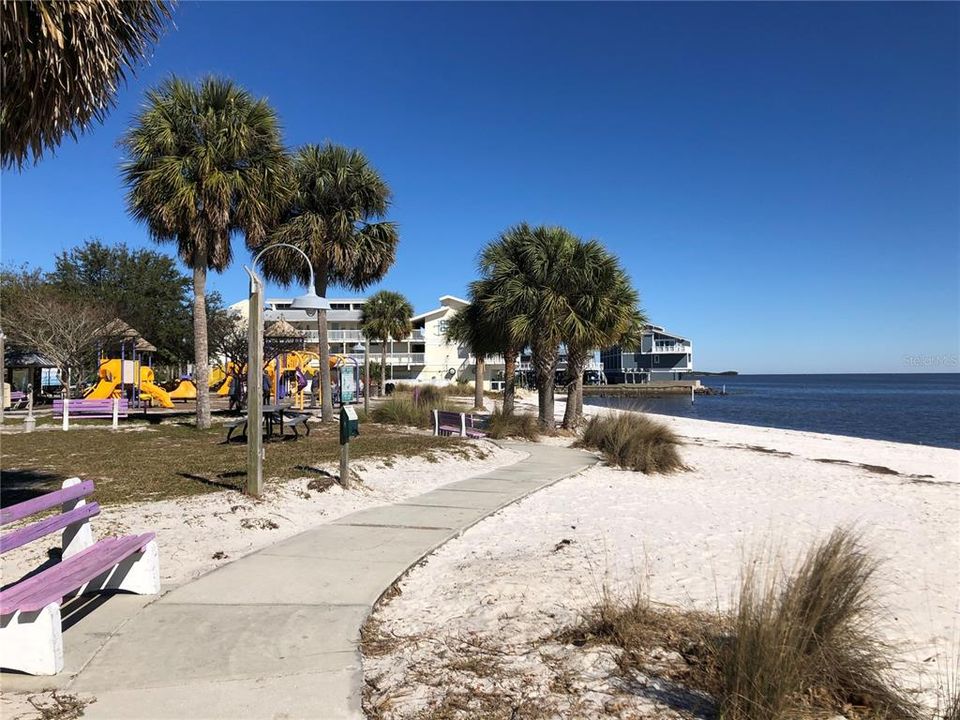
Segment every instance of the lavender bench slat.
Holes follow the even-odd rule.
[[[102,540],[89,548],[53,566],[7,591],[0,592],[0,614],[6,615],[17,611],[28,612],[38,611],[50,603],[58,602],[75,590],[117,565],[125,559],[143,548],[156,537],[154,533]]]
[[[35,593],[49,581],[50,577],[46,573],[59,568],[59,572],[63,581],[70,574],[69,567],[64,564],[68,561],[63,561],[0,592],[0,614],[7,614],[20,608],[20,603],[26,598]],[[81,557],[98,547],[100,552],[105,552],[117,543],[118,537],[107,537],[67,560],[73,560]],[[61,565],[67,567],[66,573]]]
[[[98,418],[112,418],[113,412],[113,399],[76,399],[69,402],[69,412],[71,416],[80,416]],[[125,397],[118,400],[118,416],[127,417],[129,412],[129,402]],[[63,416],[63,399],[58,399],[53,402],[53,415],[58,418]]]
[[[141,543],[141,536],[115,537],[104,539],[82,552],[41,573],[37,577],[43,577],[43,581],[29,586],[15,596],[16,604],[12,609],[30,612],[43,607],[51,602],[60,602],[63,598],[113,567],[126,558],[141,550],[154,537],[150,534],[149,538]],[[5,614],[3,607],[11,604],[0,599],[0,614]]]
[[[36,513],[61,505],[66,502],[79,499],[92,494],[94,487],[93,481],[85,481],[85,482],[40,496],[5,508],[0,509],[0,525],[4,525],[24,518]]]
[[[85,504],[67,512],[47,518],[27,526],[0,536],[0,555],[59,530],[63,529],[70,525],[90,518],[99,514],[101,508],[97,502]]]

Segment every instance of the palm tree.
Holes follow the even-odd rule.
[[[315,292],[324,297],[330,283],[360,290],[383,278],[395,260],[398,232],[394,223],[381,220],[389,206],[391,193],[386,183],[361,152],[328,143],[324,146],[306,145],[294,155],[292,162],[295,192],[284,214],[282,223],[267,237],[267,243],[287,243],[299,248],[311,259],[315,269]],[[300,255],[290,250],[279,249],[262,256],[261,264],[264,275],[285,285],[293,281],[309,282],[309,272]],[[317,317],[323,421],[331,421],[333,417],[326,311],[321,311]]]
[[[361,330],[367,339],[381,342],[380,387],[380,395],[385,394],[386,367],[387,361],[387,343],[391,338],[395,340],[408,336],[412,330],[413,308],[405,296],[398,292],[382,290],[373,294],[363,305],[361,321]]]
[[[446,333],[446,340],[466,346],[475,359],[475,409],[484,409],[483,381],[486,357],[504,351],[503,327],[484,314],[482,305],[474,302],[463,310],[455,314],[449,321]]]
[[[579,242],[571,262],[568,306],[573,316],[564,326],[571,328],[565,339],[567,352],[569,384],[563,424],[565,429],[574,429],[582,417],[583,373],[589,355],[593,350],[619,344],[625,348],[638,344],[640,332],[647,323],[647,318],[639,307],[639,296],[617,258],[596,241]]]
[[[484,302],[487,312],[505,322],[512,338],[529,339],[537,381],[540,426],[548,431],[555,429],[554,410],[554,386],[560,343],[571,334],[570,322],[576,322],[576,316],[571,312],[568,298],[571,263],[579,241],[573,234],[561,227],[539,226],[533,227],[524,223],[509,229],[482,251],[480,261],[481,281],[489,292]]]
[[[527,344],[527,339],[512,333],[510,323],[511,315],[498,316],[495,307],[491,308],[491,299],[496,293],[496,286],[491,280],[478,280],[470,283],[469,290],[471,306],[480,317],[478,321],[482,323],[482,343],[478,340],[479,345],[495,348],[490,354],[498,353],[504,358],[504,387],[502,401],[502,408],[505,415],[514,413],[516,365],[519,354]]]
[[[276,114],[265,100],[256,98],[229,80],[209,77],[194,85],[173,76],[147,93],[145,105],[121,142],[129,156],[122,166],[123,180],[128,189],[128,210],[135,219],[145,223],[156,242],[175,242],[181,259],[193,270],[194,301],[195,379],[198,388],[206,388],[209,362],[205,292],[207,270],[222,271],[231,263],[231,233],[242,231],[249,246],[261,244],[287,192],[288,172]],[[207,392],[200,392],[197,399],[197,424],[200,429],[210,427],[210,402]]]
[[[31,0],[27,2],[3,2],[0,8],[0,44],[2,48],[2,103],[0,107],[0,125],[2,140],[2,166],[21,168],[30,156],[37,162],[45,151],[55,148],[67,134],[75,137],[94,121],[102,122],[113,102],[118,85],[159,38],[172,11],[172,3],[165,0],[146,0],[135,2],[117,2],[113,0],[87,0],[81,3],[58,0]]]

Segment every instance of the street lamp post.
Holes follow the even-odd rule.
[[[247,382],[248,386],[247,463],[247,493],[256,497],[262,495],[263,485],[262,467],[264,456],[262,431],[263,415],[262,411],[263,333],[263,281],[253,268],[243,266],[250,278],[248,330],[248,355]],[[278,243],[265,247],[252,259],[254,268],[262,255],[269,250],[282,247],[290,248],[302,255],[310,270],[310,279],[307,292],[293,300],[290,308],[304,310],[311,316],[322,310],[330,309],[330,304],[326,299],[318,296],[314,289],[314,270],[309,258],[301,249],[285,243]]]

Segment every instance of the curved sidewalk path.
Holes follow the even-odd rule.
[[[95,695],[98,701],[86,707],[84,718],[321,718],[361,718],[362,671],[359,630],[383,591],[422,557],[496,510],[597,462],[592,455],[563,447],[504,443],[508,447],[529,453],[529,457],[510,466],[447,485],[398,504],[359,511],[232,562],[162,596],[123,626],[71,683],[68,691]]]

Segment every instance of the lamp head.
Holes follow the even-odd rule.
[[[291,309],[304,310],[311,317],[316,315],[319,310],[329,310],[331,306],[326,298],[318,296],[311,286],[306,293],[295,298],[290,305]]]

